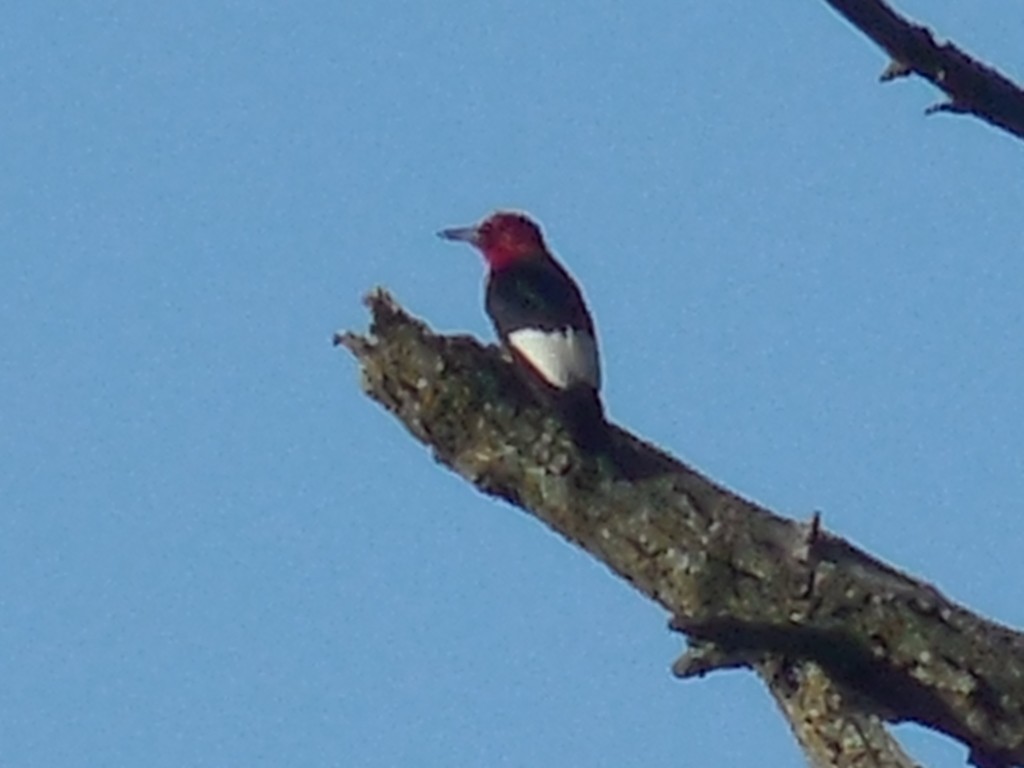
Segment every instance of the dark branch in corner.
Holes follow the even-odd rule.
[[[367,298],[373,319],[369,335],[342,334],[335,339],[359,359],[365,391],[389,410],[444,463],[486,493],[509,500],[606,564],[612,571],[670,611],[673,627],[687,634],[694,646],[675,666],[681,676],[700,675],[719,667],[752,666],[771,690],[814,765],[913,766],[884,728],[881,721],[915,721],[966,743],[976,766],[1024,766],[1024,636],[965,611],[927,584],[900,573],[813,523],[791,522],[733,494],[691,468],[624,431],[614,428],[614,460],[579,454],[556,421],[533,400],[499,352],[465,336],[439,336],[408,315],[383,291]]]
[[[994,69],[976,60],[951,43],[938,44],[931,31],[900,16],[881,0],[826,0],[826,2],[887,52],[892,60],[880,78],[887,81],[914,73],[928,80],[947,95],[948,100],[929,108],[926,113],[945,112],[972,114],[1020,138],[1024,138],[1024,90]]]

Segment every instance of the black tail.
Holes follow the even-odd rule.
[[[598,392],[595,388],[581,384],[570,388],[559,393],[558,406],[565,424],[574,441],[582,450],[590,452],[604,452],[610,447],[610,429],[604,414],[603,406]]]

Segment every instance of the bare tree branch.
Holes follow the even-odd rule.
[[[930,107],[926,113],[945,112],[972,114],[1020,138],[1024,138],[1024,90],[1003,75],[973,58],[951,43],[938,44],[931,31],[900,16],[881,0],[826,0],[826,2],[887,52],[892,60],[881,76],[883,82],[914,73],[928,80],[947,95],[948,101]]]
[[[1024,766],[1024,636],[968,612],[927,584],[897,571],[821,528],[817,518],[808,524],[786,520],[734,494],[638,438],[614,428],[612,457],[580,455],[555,418],[535,401],[498,350],[464,336],[439,336],[405,313],[385,292],[368,297],[373,319],[369,336],[346,334],[336,337],[360,362],[365,391],[394,414],[441,461],[482,490],[517,505],[587,551],[671,613],[673,627],[688,634],[692,647],[674,667],[679,676],[699,675],[722,666],[752,666],[769,687],[814,765],[826,766],[913,766],[882,726],[882,721],[914,721],[963,741],[978,766]]]

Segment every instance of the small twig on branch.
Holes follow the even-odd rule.
[[[902,17],[881,0],[825,0],[828,4],[887,52],[892,59],[879,78],[884,82],[914,73],[928,80],[946,94],[948,100],[929,108],[925,113],[947,112],[972,114],[1020,138],[1024,138],[1024,90],[1002,74],[973,58],[951,43],[938,44],[931,31]]]
[[[519,506],[588,552],[670,612],[674,626],[697,642],[698,651],[677,663],[676,673],[697,674],[722,666],[750,665],[769,687],[813,764],[825,766],[913,766],[882,726],[882,721],[914,721],[963,741],[977,766],[1024,766],[1024,636],[968,612],[925,583],[901,573],[824,530],[817,518],[810,525],[786,520],[726,490],[693,469],[622,430],[613,427],[614,462],[578,453],[558,420],[538,404],[497,350],[464,336],[437,336],[380,290],[366,299],[373,317],[369,335],[341,334],[334,339],[359,359],[365,391],[394,414],[438,459],[482,490]]]

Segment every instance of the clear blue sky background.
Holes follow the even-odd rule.
[[[65,766],[253,766],[802,765],[802,758],[766,691],[741,671],[681,684],[667,670],[682,646],[659,609],[524,514],[488,499],[439,467],[390,417],[360,394],[354,362],[329,344],[334,329],[365,327],[361,294],[381,283],[437,328],[492,337],[481,308],[482,265],[472,251],[435,240],[438,227],[471,222],[499,205],[526,208],[544,223],[551,242],[585,286],[602,334],[609,409],[615,419],[781,514],[805,518],[820,508],[828,526],[1000,622],[1024,626],[1020,548],[1024,535],[1024,309],[1024,144],[970,119],[921,114],[938,95],[923,83],[876,84],[885,57],[821,2],[445,2],[39,2],[11,4],[0,32],[0,481],[0,763],[6,768]],[[1019,6],[915,0],[900,6],[1021,80]],[[912,727],[899,728],[911,750],[928,765],[962,765],[961,747]]]

